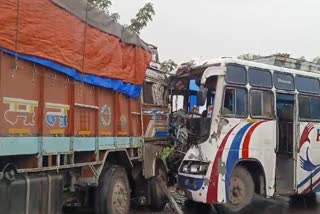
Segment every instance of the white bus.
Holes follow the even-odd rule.
[[[210,204],[224,203],[234,211],[239,211],[252,201],[253,197],[257,194],[267,197],[282,196],[288,196],[296,193],[301,194],[320,191],[320,74],[290,69],[235,59],[228,58],[209,61],[203,65],[190,67],[198,74],[195,81],[201,84],[198,94],[197,105],[205,109],[197,118],[189,117],[190,133],[195,133],[192,139],[192,145],[185,156],[179,168],[178,184],[188,198],[194,201]]]

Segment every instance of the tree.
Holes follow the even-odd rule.
[[[169,73],[177,68],[178,65],[172,60],[170,59],[168,60],[167,60],[161,63],[161,70],[167,73]]]
[[[141,30],[145,28],[149,22],[153,20],[153,16],[156,14],[152,3],[146,3],[137,13],[135,17],[136,18],[132,18],[130,24],[125,26],[132,31],[138,33],[136,34],[140,34]],[[89,2],[90,3],[106,13],[112,17],[115,21],[119,21],[120,19],[120,14],[118,13],[110,13],[109,9],[112,5],[112,1],[110,0],[88,0]]]
[[[108,13],[109,15],[109,9],[112,4],[111,0],[88,0],[89,2],[90,3],[95,6],[99,8],[99,9],[104,11]]]
[[[148,22],[152,21],[155,14],[154,8],[152,3],[146,3],[137,13],[135,18],[131,19],[131,23],[128,27],[130,30],[139,34],[142,29],[147,26]]]

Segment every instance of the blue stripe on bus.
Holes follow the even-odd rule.
[[[310,179],[311,181],[311,178],[318,174],[320,171],[320,167],[315,170],[308,176],[302,181],[298,184],[297,188],[299,188],[306,184]]]
[[[230,147],[226,163],[226,174],[225,179],[226,177],[225,188],[226,195],[229,192],[227,191],[229,184],[232,171],[233,168],[236,162],[239,158],[240,152],[240,146],[245,133],[248,129],[253,123],[249,123],[245,125],[238,131],[238,132],[234,138]]]

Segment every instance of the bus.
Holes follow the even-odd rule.
[[[181,77],[176,83],[175,96],[182,96],[181,106],[189,116],[186,122],[189,131],[188,142],[190,146],[180,165],[178,172],[178,185],[188,199],[198,202],[209,204],[223,204],[234,211],[238,211],[250,204],[257,194],[269,198],[279,196],[289,196],[295,194],[303,194],[320,191],[320,119],[320,74],[274,66],[255,62],[229,58],[208,61],[201,65],[194,65],[184,69],[181,75],[189,73],[192,78],[187,81]],[[197,83],[198,87],[196,103],[197,110],[190,109],[190,102],[194,102],[195,93],[185,93],[191,81]]]

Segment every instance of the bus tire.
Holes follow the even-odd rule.
[[[166,194],[163,192],[158,182],[158,179],[161,179],[166,185],[167,183],[167,171],[165,166],[161,160],[158,160],[156,166],[156,176],[150,179],[150,202],[151,200],[150,208],[154,211],[162,211],[165,207],[168,201]]]
[[[100,177],[98,187],[96,191],[95,202],[95,208],[96,214],[125,214],[129,213],[130,203],[130,189],[128,177],[125,168],[115,165],[106,168]]]
[[[234,169],[230,178],[229,188],[225,191],[228,191],[227,198],[227,205],[226,203],[227,208],[231,210],[231,211],[238,212],[251,203],[253,199],[255,194],[254,189],[255,191],[254,183],[253,179],[250,173],[245,167],[241,166],[236,166]]]

